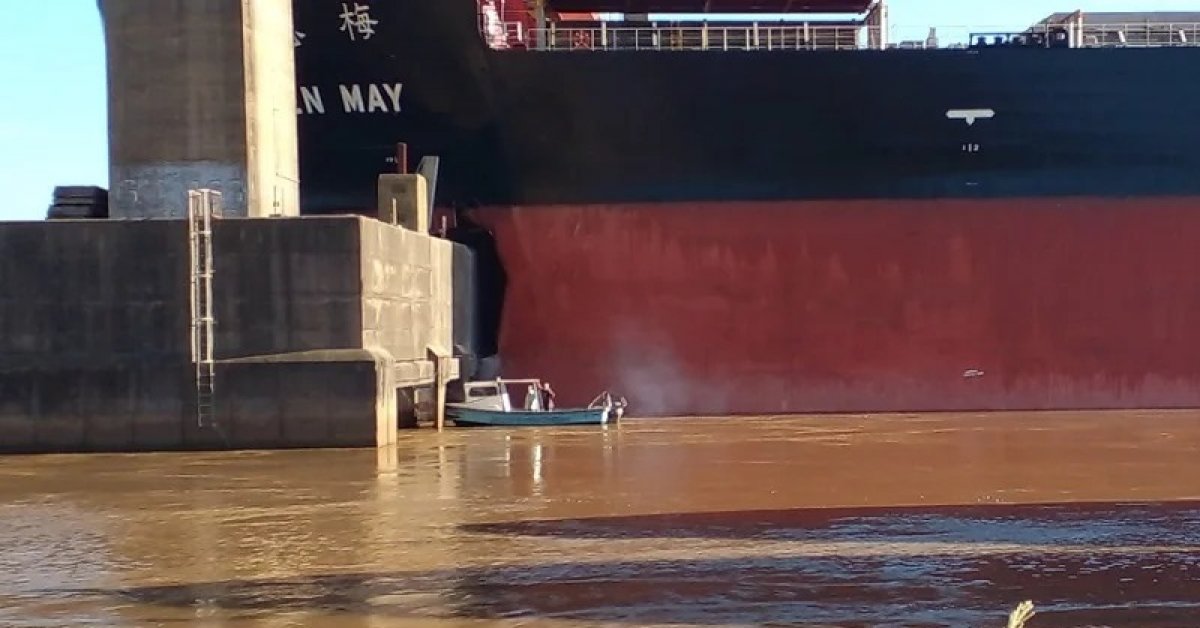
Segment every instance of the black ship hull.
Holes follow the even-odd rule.
[[[473,0],[398,1],[370,5],[371,33],[341,28],[342,2],[297,2],[302,206],[305,214],[370,210],[378,174],[396,170],[396,143],[406,143],[411,158],[440,156],[437,204],[470,209],[471,218],[493,233],[508,283],[503,312],[484,351],[498,350],[510,374],[550,377],[568,400],[604,386],[637,391],[630,401],[655,414],[887,410],[1189,406],[1200,402],[1200,369],[1183,356],[1200,343],[1200,313],[1189,269],[1200,260],[1179,238],[1200,235],[1200,83],[1178,80],[1178,70],[1200,60],[1200,48],[823,51],[499,51],[483,44]]]

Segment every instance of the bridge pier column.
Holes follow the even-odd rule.
[[[107,42],[110,151],[110,215],[120,218],[179,217],[186,215],[187,189],[205,187],[222,191],[225,215],[242,216],[299,215],[299,203],[296,98],[291,0],[99,0]]]

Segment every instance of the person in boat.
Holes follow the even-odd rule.
[[[543,382],[540,393],[541,407],[545,410],[550,411],[554,409],[554,405],[555,393],[548,382]]]
[[[619,420],[624,417],[625,410],[628,405],[626,398],[622,396],[617,400],[611,400],[614,416]]]
[[[543,409],[545,407],[542,401],[542,394],[535,384],[528,384],[524,407],[527,410],[532,410],[534,411]]]

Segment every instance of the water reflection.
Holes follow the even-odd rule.
[[[214,626],[398,626],[731,624],[997,626],[1016,600],[1034,598],[1041,612],[1030,626],[1183,625],[1199,614],[1200,476],[1200,421],[1195,413],[1087,414],[1067,415],[961,415],[629,422],[611,429],[460,430],[404,433],[399,445],[383,451],[0,458],[0,625],[141,625],[178,622]]]
[[[985,625],[1027,592],[1030,570],[1042,574],[1038,587],[1044,599],[1038,625],[1054,626],[1085,625],[1184,625],[1200,614],[1200,603],[1193,590],[1200,569],[1194,556],[1179,551],[1102,567],[1088,557],[1042,554],[949,558],[931,562],[920,555],[863,555],[848,557],[757,556],[732,558],[691,558],[500,566],[425,572],[354,573],[268,581],[235,581],[220,583],[215,603],[226,612],[264,614],[303,612],[307,609],[400,618],[439,617],[448,610],[456,617],[487,619],[522,617],[640,625],[664,623],[702,625],[785,623],[789,625],[960,626]],[[89,592],[106,596],[119,596],[141,605],[192,606],[196,601],[196,586]],[[1137,594],[1136,604],[1117,601],[1110,592]],[[421,604],[432,598],[440,599],[449,609]]]

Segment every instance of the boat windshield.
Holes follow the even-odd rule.
[[[500,393],[496,386],[485,386],[483,387],[474,387],[468,390],[468,397],[479,397],[498,396]]]

